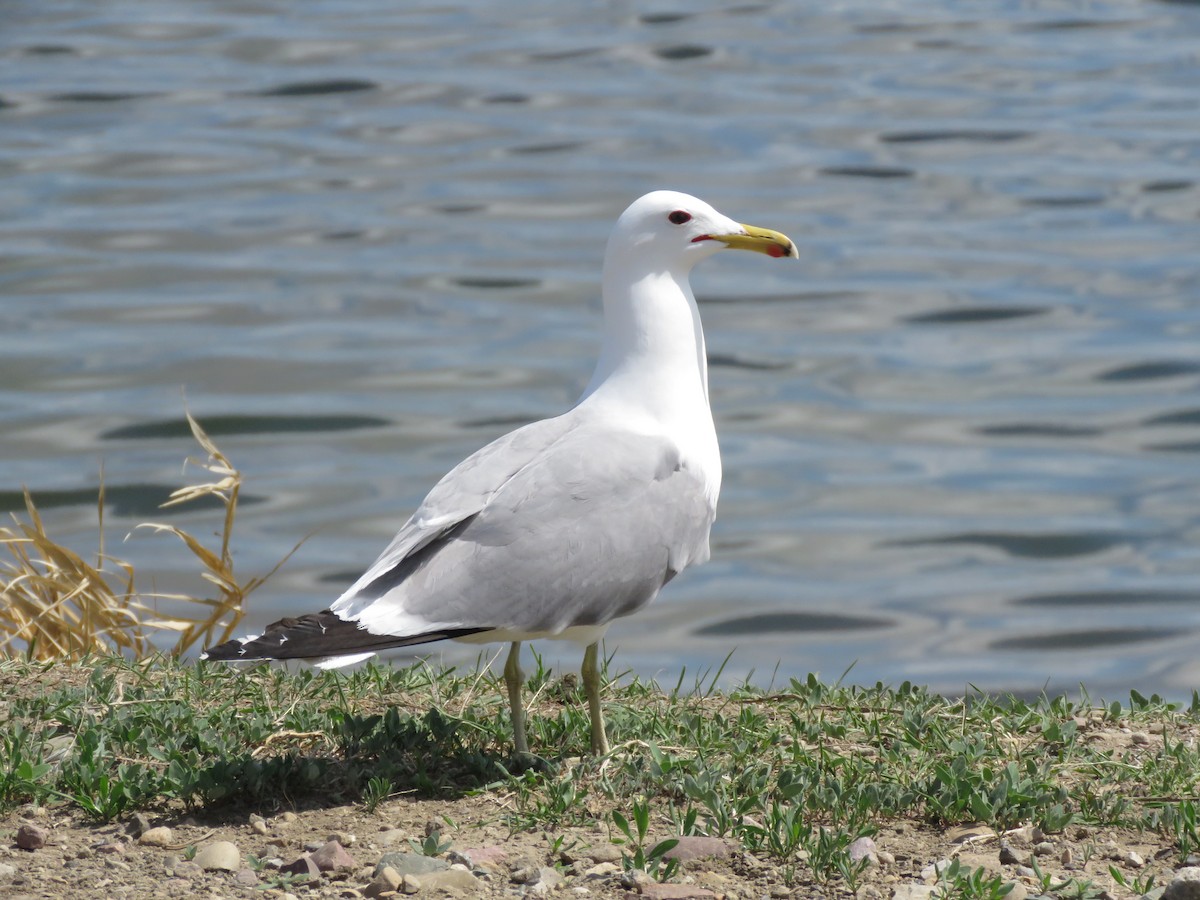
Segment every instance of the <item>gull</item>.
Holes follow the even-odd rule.
[[[685,567],[706,562],[723,471],[709,399],[705,339],[688,275],[695,264],[723,249],[751,250],[775,257],[798,257],[793,241],[777,231],[739,224],[692,195],[657,190],[634,201],[617,220],[606,247],[602,276],[603,336],[596,369],[577,404],[562,415],[519,427],[466,458],[440,480],[368,570],[325,610],[273,622],[260,636],[231,640],[203,652],[202,660],[303,659],[323,667],[350,665],[387,649],[445,640],[510,643],[504,671],[516,752],[528,755],[520,662],[521,642],[544,638],[572,640],[585,647],[581,674],[589,708],[592,752],[609,753],[600,695],[599,643],[613,619],[641,610]]]

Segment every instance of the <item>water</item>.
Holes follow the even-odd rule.
[[[432,483],[457,460],[515,424],[564,410],[587,381],[596,348],[598,264],[611,222],[629,200],[656,186],[693,191],[735,217],[790,233],[800,248],[799,265],[727,253],[695,273],[710,345],[712,394],[727,470],[711,563],[674,581],[652,609],[610,630],[619,664],[668,679],[714,670],[735,647],[724,679],[785,680],[811,671],[864,683],[914,680],[944,691],[1069,689],[1119,699],[1131,688],[1185,699],[1200,683],[1200,184],[1200,5],[1153,2],[631,4],[306,2],[145,3],[8,3],[0,43],[5,75],[0,87],[0,507],[18,509],[20,485],[34,489],[54,533],[83,551],[95,545],[93,494],[104,466],[110,548],[138,564],[143,589],[204,591],[187,556],[166,537],[118,538],[157,510],[195,446],[178,426],[185,401],[245,473],[247,494],[235,541],[239,571],[260,574],[309,533],[313,535],[254,601],[249,626],[324,605],[366,566]],[[210,509],[170,517],[203,534],[217,526]],[[575,651],[545,644],[550,659],[576,666]],[[476,649],[450,646],[448,660],[474,659]]]

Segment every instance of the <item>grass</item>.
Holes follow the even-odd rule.
[[[231,548],[241,475],[189,415],[192,432],[208,456],[199,465],[212,479],[175,491],[169,504],[214,496],[224,505],[222,532],[214,549],[172,524],[141,526],[183,540],[214,590],[213,597],[169,597],[196,615],[163,615],[136,590],[133,567],[103,549],[103,491],[99,497],[100,545],[93,563],[53,540],[27,493],[27,518],[0,532],[11,558],[0,571],[0,815],[26,804],[61,804],[103,823],[143,810],[171,813],[357,804],[371,812],[395,797],[458,798],[481,794],[499,800],[510,832],[544,830],[563,846],[574,828],[599,829],[624,852],[626,867],[668,879],[677,867],[667,854],[679,835],[721,836],[778,871],[783,882],[834,894],[856,891],[868,865],[849,854],[854,841],[905,821],[920,830],[983,822],[997,836],[1030,825],[1052,835],[1067,829],[1122,829],[1166,847],[1167,861],[1182,862],[1200,850],[1200,696],[1187,707],[1132,692],[1127,704],[1045,697],[1032,701],[978,694],[950,700],[908,683],[868,688],[825,684],[811,676],[773,692],[745,686],[721,694],[703,680],[666,690],[627,674],[604,685],[613,753],[602,759],[587,757],[590,724],[575,675],[554,678],[540,663],[528,679],[530,744],[551,765],[519,771],[508,762],[512,738],[504,688],[485,666],[465,671],[371,664],[349,673],[184,663],[180,658],[193,646],[231,637],[250,593],[266,579],[234,576]],[[938,889],[944,897],[1003,898],[1012,887],[1004,878],[954,858],[937,870]],[[1085,876],[1046,876],[1033,865],[1043,893],[1057,897],[1099,897],[1100,889]],[[1129,891],[1149,891],[1156,876],[1110,867],[1111,885]],[[177,635],[169,653],[155,651],[153,636],[165,632]],[[441,835],[435,831],[420,851],[441,853]],[[1132,743],[1133,729],[1155,736]]]
[[[64,802],[103,822],[140,809],[190,811],[358,803],[370,809],[390,795],[451,798],[482,792],[503,798],[511,831],[597,824],[625,849],[628,864],[662,877],[670,875],[670,835],[702,834],[726,837],[782,871],[787,882],[854,889],[866,864],[851,861],[848,846],[885,824],[905,819],[918,827],[984,822],[997,832],[1032,824],[1050,833],[1081,825],[1125,828],[1156,836],[1180,861],[1197,848],[1196,797],[1200,771],[1200,703],[1184,709],[1153,698],[1128,706],[1091,704],[1058,697],[1031,702],[980,695],[951,701],[913,686],[833,687],[810,678],[769,694],[746,686],[723,694],[704,689],[666,691],[631,676],[607,683],[605,692],[616,751],[602,761],[587,756],[586,712],[574,678],[555,680],[541,667],[531,676],[530,745],[555,764],[552,771],[510,772],[506,766],[511,739],[502,684],[488,672],[372,665],[347,673],[185,664],[165,656],[139,662],[99,655],[69,665],[13,660],[0,663],[0,691],[9,698],[0,710],[0,807]],[[1004,897],[1006,883],[956,861],[939,876],[948,896]],[[1106,739],[1125,727],[1162,731],[1161,747],[1115,746]],[[1089,896],[1087,883],[1046,881],[1054,896]]]

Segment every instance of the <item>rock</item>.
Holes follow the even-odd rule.
[[[892,894],[892,900],[929,900],[934,896],[937,889],[930,885],[906,883],[904,884],[896,885]]]
[[[894,865],[896,861],[896,858],[894,854],[886,850],[878,850],[876,854],[878,861],[881,865]]]
[[[159,826],[143,830],[137,840],[139,844],[147,846],[163,848],[169,847],[173,842],[173,832],[169,827],[163,826]]]
[[[356,843],[357,839],[356,835],[350,832],[344,831],[337,831],[328,835],[327,841],[336,841],[343,847],[349,847]]]
[[[1027,900],[1028,894],[1028,889],[1024,884],[1014,881],[1008,883],[1009,889],[1009,893],[1005,896],[1005,900]]]
[[[255,887],[258,883],[258,875],[251,869],[247,868],[243,868],[238,870],[234,880],[239,885],[249,887]]]
[[[14,877],[16,875],[17,871],[16,867],[4,863],[0,863],[0,879],[6,879]]]
[[[1150,743],[1150,738],[1148,734],[1139,731],[1131,734],[1130,739],[1133,744],[1140,746],[1148,746]]]
[[[15,838],[16,845],[20,850],[33,851],[41,849],[46,845],[49,835],[46,829],[36,825],[25,823],[18,827]]]
[[[298,817],[296,813],[291,811],[285,811],[275,818],[277,821],[284,824],[289,824],[297,820]]]
[[[1001,865],[1022,865],[1027,861],[1017,854],[1007,842],[1001,844],[999,854],[999,861]]]
[[[589,868],[582,873],[584,878],[591,879],[599,879],[608,878],[614,875],[620,874],[622,870],[620,866],[610,862],[599,863]]]
[[[249,817],[249,826],[252,832],[259,835],[265,835],[269,832],[269,827],[266,821],[262,816],[252,813]]]
[[[330,840],[310,855],[312,859],[321,872],[334,871],[345,871],[357,868],[358,863],[354,859],[337,840]]]
[[[240,853],[236,845],[228,841],[217,841],[203,847],[198,851],[193,859],[194,863],[206,871],[237,871],[241,866],[241,858]]]
[[[1176,872],[1172,881],[1168,883],[1162,895],[1161,900],[1200,900],[1200,867],[1186,867]]]
[[[402,877],[407,874],[411,874],[420,876],[432,872],[445,870],[449,868],[449,864],[442,860],[410,852],[394,851],[383,855],[376,866],[374,874],[378,874],[385,866],[390,866]]]
[[[480,889],[480,882],[472,873],[464,869],[454,868],[450,868],[440,871],[432,871],[419,876],[420,886],[421,891],[436,890],[443,890],[460,891],[472,893]]]
[[[540,867],[532,865],[526,865],[511,870],[509,876],[510,883],[526,885],[536,884],[540,877]]]
[[[654,883],[643,886],[640,897],[650,900],[716,900],[717,895],[713,892],[695,885],[667,883]],[[628,894],[626,898],[638,898],[639,894]]]
[[[493,845],[479,848],[470,848],[459,851],[449,851],[447,857],[454,862],[460,862],[473,869],[482,868],[501,868],[508,860],[508,851],[502,847]]]
[[[377,897],[381,894],[387,892],[395,892],[401,889],[405,879],[395,869],[386,865],[363,890],[363,896],[370,898]]]
[[[100,854],[109,855],[120,855],[126,853],[126,844],[118,840],[116,841],[110,841],[100,844],[95,847],[95,851]]]
[[[623,855],[620,847],[613,844],[598,844],[587,848],[579,847],[569,850],[563,850],[560,855],[561,860],[568,865],[585,859],[591,860],[593,864],[604,862],[619,862]]]
[[[624,856],[623,852],[620,846],[613,844],[601,844],[591,848],[587,851],[587,855],[596,863],[620,863]]]
[[[139,839],[143,833],[151,829],[150,819],[144,813],[136,813],[133,818],[126,825],[126,832],[135,839]]]
[[[185,879],[193,879],[202,877],[204,870],[193,861],[185,861],[180,862],[174,866],[174,871],[175,877]]]
[[[1033,848],[1034,855],[1041,857],[1051,856],[1055,854],[1055,847],[1050,841],[1042,841],[1035,844]]]
[[[1145,864],[1144,859],[1135,851],[1129,851],[1125,856],[1123,861],[1132,868],[1142,868]]]
[[[718,837],[696,836],[682,836],[675,839],[679,842],[672,848],[663,854],[665,859],[678,859],[681,863],[699,859],[728,857],[734,852],[735,846],[732,842]]]
[[[312,858],[312,854],[306,853],[297,859],[280,867],[280,872],[287,874],[303,875],[307,876],[310,880],[318,880],[320,877],[320,870],[315,862]]]
[[[544,866],[539,869],[536,885],[547,890],[553,889],[563,884],[564,880],[563,876],[553,866]]]
[[[401,887],[402,892],[406,894],[413,894],[417,893],[421,890],[422,886],[420,879],[416,876],[411,874],[407,874],[403,876]]]
[[[872,838],[864,836],[857,839],[851,843],[847,849],[847,853],[852,861],[857,862],[865,859],[869,860],[870,864],[878,864],[879,860],[875,843]]]
[[[930,884],[938,880],[939,876],[951,865],[950,860],[944,858],[924,867],[921,871],[920,876],[923,882]]]
[[[392,847],[398,844],[404,844],[408,838],[408,833],[402,829],[389,827],[380,831],[374,838],[375,843],[382,847]]]

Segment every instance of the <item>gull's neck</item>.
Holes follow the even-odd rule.
[[[596,368],[580,402],[592,409],[619,418],[627,428],[665,433],[678,443],[686,458],[703,471],[714,500],[721,478],[719,453],[708,398],[706,347],[700,317],[686,271],[648,267],[639,271],[627,258],[616,263],[611,252],[605,260],[603,287],[604,316],[603,341]]]

